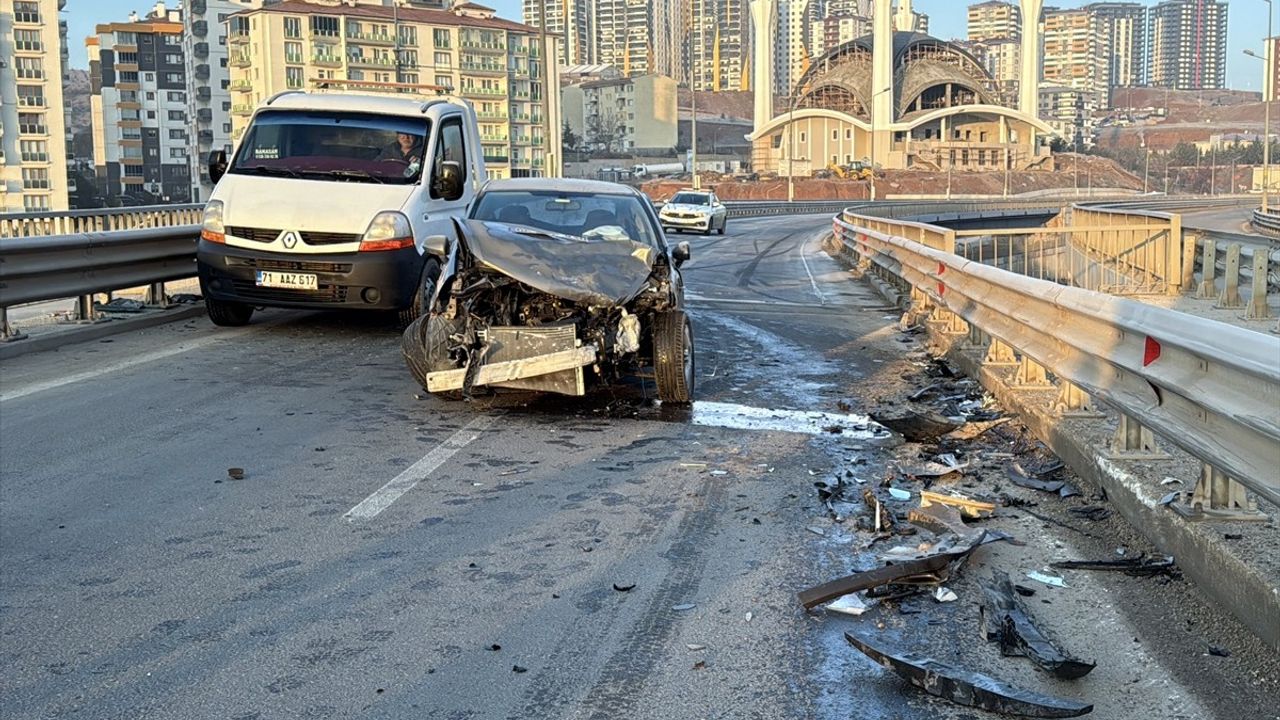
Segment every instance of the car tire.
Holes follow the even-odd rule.
[[[430,255],[424,262],[418,285],[409,306],[398,311],[397,315],[398,325],[402,330],[406,328],[427,311],[427,305],[434,297],[436,284],[439,278],[441,267],[439,259]]]
[[[206,295],[205,300],[206,308],[211,321],[216,325],[222,327],[240,327],[248,324],[253,314],[255,309],[252,305],[236,302],[216,300]]]
[[[658,396],[663,403],[676,404],[688,404],[692,402],[695,380],[695,365],[693,333],[691,323],[683,311],[677,310],[655,314],[653,333],[654,367]]]
[[[723,236],[726,232],[727,226],[727,216],[722,222],[718,230],[718,234]]]

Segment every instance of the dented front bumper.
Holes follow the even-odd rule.
[[[543,327],[489,327],[482,334],[483,347],[476,355],[480,366],[427,373],[427,389],[431,392],[463,390],[481,386],[511,388],[580,396],[585,394],[584,368],[594,365],[598,356],[596,345],[579,343],[573,324]]]

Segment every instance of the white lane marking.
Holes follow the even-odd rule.
[[[12,401],[24,397],[72,384],[94,379],[116,372],[202,348],[213,343],[235,338],[252,330],[263,327],[266,323],[260,323],[252,328],[230,331],[225,331],[199,339],[192,340],[180,346],[157,350],[114,363],[99,366],[91,370],[32,384],[0,394],[0,402]]]
[[[371,519],[386,509],[398,499],[426,478],[459,451],[479,437],[479,433],[498,419],[497,415],[484,415],[476,418],[449,437],[441,444],[347,512],[343,517],[349,521]]]
[[[812,289],[818,298],[821,305],[825,305],[826,299],[817,284],[814,276],[807,261],[805,250],[806,250],[807,240],[799,246],[800,257]]]

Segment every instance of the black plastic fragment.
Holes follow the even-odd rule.
[[[927,693],[962,705],[999,713],[1044,718],[1060,718],[1077,717],[1091,712],[1094,706],[1073,700],[1042,694],[1008,685],[989,676],[955,667],[929,657],[878,647],[865,637],[846,631],[845,636],[848,642],[873,660]]]
[[[1132,576],[1174,575],[1178,571],[1173,557],[1167,556],[1156,558],[1149,558],[1143,554],[1138,557],[1110,560],[1062,561],[1051,563],[1051,567],[1058,569],[1091,570],[1100,571],[1120,571]]]
[[[1005,573],[995,573],[991,580],[983,583],[985,601],[981,608],[983,633],[987,641],[998,641],[1002,654],[1009,656],[1025,656],[1046,672],[1063,679],[1076,679],[1088,674],[1097,664],[1083,661],[1066,654],[1051,642],[1035,624],[1015,596],[1015,589]]]

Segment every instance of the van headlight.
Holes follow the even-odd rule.
[[[362,237],[359,251],[363,252],[378,251],[392,251],[414,246],[413,232],[410,224],[406,216],[399,212],[385,211],[377,214],[373,219]]]
[[[205,205],[201,231],[201,239],[211,242],[225,244],[225,228],[223,220],[224,204],[221,200],[210,200]]]

